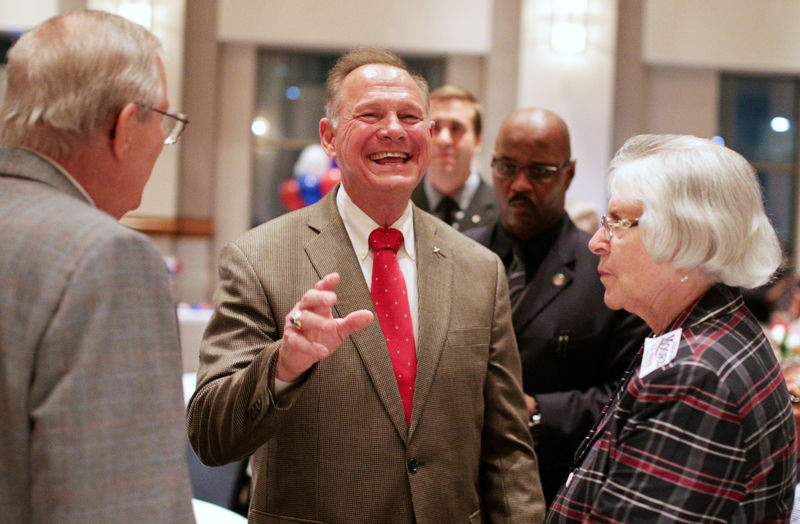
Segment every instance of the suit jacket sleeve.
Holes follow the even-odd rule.
[[[62,352],[44,351],[36,355],[30,395],[31,439],[31,502],[35,522],[145,522],[157,515],[160,522],[194,522],[186,461],[181,384],[181,361],[175,314],[163,259],[143,236],[115,225],[114,235],[98,235],[91,248],[78,259],[38,348],[63,348]]]
[[[220,282],[214,298],[216,308],[205,333],[201,348],[201,359],[196,391],[189,403],[187,417],[190,442],[201,461],[209,465],[220,465],[247,457],[261,445],[267,441],[288,414],[292,405],[302,389],[302,383],[277,398],[274,392],[274,376],[278,350],[282,333],[279,328],[283,323],[274,317],[263,286],[242,250],[234,242],[223,249],[219,268]],[[315,368],[313,367],[300,382],[308,378]]]
[[[565,446],[573,450],[580,444],[586,433],[600,416],[601,409],[609,400],[620,379],[639,350],[650,330],[639,318],[624,311],[613,312],[613,320],[606,329],[607,335],[602,342],[602,347],[594,348],[606,356],[603,369],[597,371],[599,378],[595,384],[583,390],[576,389],[549,393],[537,393],[536,398],[542,417],[541,442],[544,449],[557,449]],[[567,412],[571,416],[562,416]]]
[[[500,259],[496,258],[497,263],[496,312],[492,325],[492,335],[484,399],[486,404],[482,448],[481,486],[484,499],[485,522],[540,522],[544,520],[545,506],[534,453],[527,426],[527,414],[521,384],[521,366],[511,321],[509,297],[505,271]]]

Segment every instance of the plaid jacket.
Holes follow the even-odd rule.
[[[731,523],[786,522],[789,518],[794,497],[795,430],[788,394],[777,360],[759,325],[744,305],[739,291],[719,284],[677,318],[669,330],[683,328],[677,354],[672,361],[640,379],[637,365],[596,429],[594,440],[589,440],[581,462],[550,508],[547,523],[586,522],[706,522]]]

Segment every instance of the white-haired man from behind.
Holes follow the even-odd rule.
[[[76,11],[50,19],[22,35],[8,53],[7,88],[0,115],[0,278],[5,292],[0,300],[0,409],[4,419],[0,435],[0,513],[4,522],[193,522],[182,419],[181,364],[174,310],[163,260],[149,239],[118,224],[117,219],[140,204],[142,190],[164,145],[175,142],[187,120],[183,115],[170,113],[160,42],[149,31],[116,15],[95,11]]]

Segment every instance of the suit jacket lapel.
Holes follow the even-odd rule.
[[[473,228],[483,226],[491,222],[495,216],[492,211],[496,204],[496,196],[493,188],[481,180],[478,188],[472,198],[468,207],[465,211],[462,223],[462,231],[466,228]],[[479,217],[477,221],[472,221],[475,216]]]
[[[512,320],[517,332],[521,331],[526,324],[530,322],[560,293],[570,286],[574,277],[574,265],[575,259],[574,242],[570,241],[570,221],[565,222],[553,247],[542,262],[534,277],[528,284],[520,301],[512,313]]]
[[[448,246],[443,245],[438,233],[441,228],[447,227],[416,209],[414,213],[415,241],[418,277],[418,318],[417,371],[409,435],[412,435],[418,423],[433,381],[438,363],[445,345],[451,307],[450,300],[452,295],[453,277],[453,259]]]
[[[370,293],[343,222],[336,207],[335,198],[336,191],[331,191],[310,216],[308,226],[319,233],[304,247],[311,263],[320,277],[332,272],[339,272],[340,282],[336,290],[338,301],[334,309],[337,316],[342,318],[354,311],[365,308],[376,314]],[[364,330],[352,334],[350,338],[359,354],[380,399],[402,439],[407,440],[408,429],[401,399],[388,351],[379,322],[375,320]]]

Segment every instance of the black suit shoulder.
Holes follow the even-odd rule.
[[[493,188],[482,179],[468,207],[464,212],[464,216],[459,221],[459,229],[464,232],[485,225],[490,225],[496,221],[498,217],[498,213],[496,196]]]
[[[424,189],[424,182],[421,180],[412,193],[411,197],[411,201],[418,207],[423,211],[430,212],[430,207],[427,196]]]
[[[457,230],[464,232],[485,225],[490,225],[497,220],[498,216],[497,204],[494,189],[481,178],[479,185],[468,206],[461,214],[460,218],[456,220]],[[422,210],[427,212],[432,213],[431,206],[424,189],[424,181],[419,183],[412,193],[411,199],[414,204]]]

